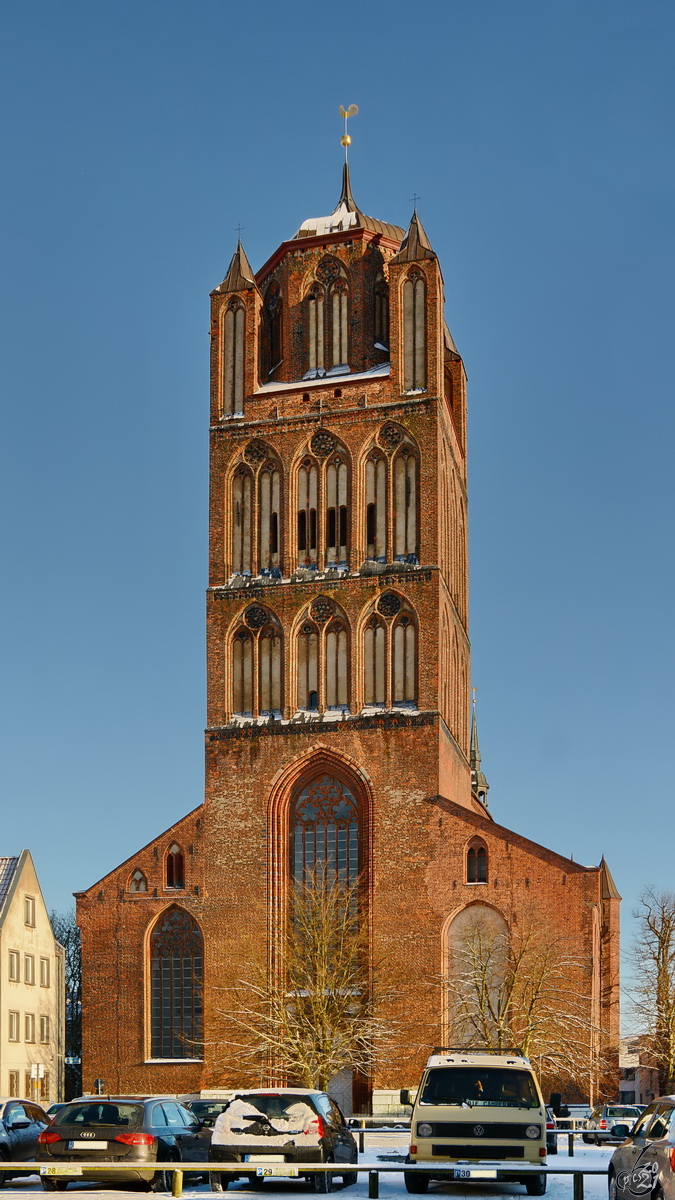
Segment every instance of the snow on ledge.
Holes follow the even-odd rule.
[[[253,397],[268,395],[286,391],[306,391],[319,386],[334,386],[337,379],[341,383],[358,383],[388,377],[390,373],[390,363],[384,363],[363,372],[326,376],[312,380],[301,380],[290,382],[274,382],[263,385],[252,393]]]

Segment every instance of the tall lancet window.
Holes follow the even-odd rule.
[[[151,1058],[197,1059],[201,1054],[203,1008],[202,1003],[203,941],[200,929],[193,917],[182,908],[171,906],[158,918],[150,938],[151,995]]]
[[[399,559],[418,553],[417,544],[417,459],[415,453],[408,444],[404,444],[395,456],[393,463],[394,519],[394,556]]]
[[[365,472],[366,494],[366,558],[386,561],[386,540],[387,518],[386,500],[387,492],[387,463],[383,454],[375,452],[367,459]]]
[[[392,698],[394,704],[414,704],[416,700],[416,629],[410,615],[403,611],[395,621],[392,633],[393,668],[392,677]]]
[[[250,632],[246,630],[240,630],[235,637],[232,648],[233,696],[233,711],[237,714],[249,717],[253,717],[253,638]]]
[[[282,340],[282,305],[280,288],[277,281],[272,281],[265,297],[265,307],[268,326],[269,348],[269,357],[268,374],[272,373],[281,362],[283,357]]]
[[[338,619],[332,621],[328,627],[326,635],[326,708],[331,709],[347,709],[349,704],[348,643],[348,635],[344,623]]]
[[[311,566],[318,562],[317,517],[318,507],[318,466],[312,458],[305,458],[298,471],[298,502],[297,527],[298,566]]]
[[[297,705],[298,709],[317,711],[319,706],[319,634],[317,626],[312,622],[304,622],[300,629],[297,640]]]
[[[309,370],[316,370],[324,367],[324,288],[318,283],[312,287],[307,299],[308,319],[308,358]]]
[[[405,281],[403,287],[404,367],[404,391],[426,388],[426,316],[425,309],[426,289],[424,277],[420,271],[412,269]]]
[[[386,648],[387,632],[383,621],[378,616],[373,616],[369,620],[364,633],[365,698],[365,705],[385,706],[386,702]]]
[[[296,885],[311,887],[316,881],[351,886],[357,882],[360,868],[359,808],[355,796],[340,780],[328,775],[321,775],[314,779],[297,794],[291,808],[291,876]]]
[[[389,288],[381,272],[378,272],[375,280],[374,297],[374,341],[380,348],[389,349]]]
[[[347,287],[343,280],[338,280],[331,289],[332,348],[332,367],[348,364],[348,298]]]
[[[225,313],[223,327],[223,415],[243,412],[244,390],[245,313],[244,308],[240,300],[232,299]]]
[[[232,551],[234,572],[250,574],[251,570],[252,487],[253,482],[250,470],[243,465],[238,468],[234,477],[232,489]]]
[[[259,552],[260,569],[268,569],[278,567],[280,559],[280,534],[281,478],[278,462],[269,459],[260,470],[259,479],[260,546]]]
[[[346,562],[348,554],[348,470],[346,462],[338,455],[327,465],[325,486],[326,502],[326,563]]]
[[[282,704],[282,643],[280,630],[275,624],[271,623],[261,630],[258,641],[259,661],[259,710],[262,715],[281,714]]]

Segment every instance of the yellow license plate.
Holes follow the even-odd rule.
[[[261,1177],[298,1177],[298,1168],[288,1165],[282,1166],[258,1166],[256,1169],[256,1176]]]
[[[81,1165],[70,1164],[66,1165],[56,1165],[40,1166],[40,1176],[58,1176],[62,1175],[71,1176],[82,1175],[82,1169]]]

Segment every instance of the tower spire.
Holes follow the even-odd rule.
[[[472,794],[487,808],[487,794],[489,787],[486,777],[481,768],[481,757],[479,747],[476,712],[475,689],[472,699],[471,732],[470,737],[470,759]]]

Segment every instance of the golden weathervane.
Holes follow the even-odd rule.
[[[345,161],[347,161],[348,153],[348,148],[351,142],[351,138],[348,132],[348,119],[358,114],[358,105],[352,104],[346,109],[341,105],[339,110],[341,115],[344,119],[345,124],[344,133],[341,139],[341,144],[345,150]]]

